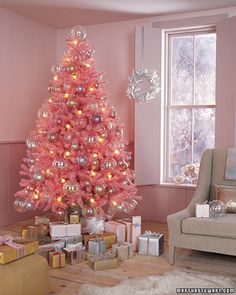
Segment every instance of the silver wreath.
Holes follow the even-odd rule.
[[[156,70],[152,72],[147,69],[141,68],[140,69],[134,70],[132,75],[127,79],[129,79],[129,83],[127,91],[127,95],[132,99],[132,98],[139,102],[143,103],[144,102],[149,102],[155,98],[155,96],[159,93],[160,89],[160,78]]]

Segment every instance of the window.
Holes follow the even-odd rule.
[[[165,118],[164,161],[164,182],[173,182],[177,175],[182,175],[181,168],[185,165],[193,163],[199,163],[201,158],[202,152],[207,148],[213,148],[215,143],[215,83],[216,61],[216,34],[214,28],[206,28],[194,30],[165,31],[165,53],[166,57],[165,74],[166,78],[165,89],[165,110],[164,114]]]

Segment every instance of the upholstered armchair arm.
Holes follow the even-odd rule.
[[[177,237],[181,234],[181,224],[184,219],[191,217],[191,215],[190,211],[186,208],[186,209],[170,215],[169,214],[167,218],[169,233],[169,241],[174,242]]]

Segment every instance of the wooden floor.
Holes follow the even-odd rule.
[[[142,277],[142,276],[163,274],[168,271],[174,269],[184,269],[223,275],[231,278],[236,281],[236,257],[182,249],[177,249],[176,258],[176,264],[173,266],[169,265],[168,260],[168,248],[167,244],[168,238],[168,234],[167,225],[158,223],[148,222],[144,222],[142,226],[142,231],[148,230],[165,233],[165,251],[163,255],[159,257],[144,256],[136,254],[135,257],[120,264],[119,268],[106,271],[94,271],[90,269],[87,262],[73,265],[68,265],[64,268],[58,269],[50,269],[50,290],[49,294],[72,295],[78,294],[79,287],[85,283],[107,286],[111,286],[116,284],[125,278]],[[1,229],[18,232],[23,223],[7,226]]]

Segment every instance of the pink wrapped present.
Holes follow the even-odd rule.
[[[118,222],[125,225],[126,229],[125,230],[125,241],[128,242],[132,243],[132,226],[133,226],[131,221],[125,220],[120,220],[116,221]]]
[[[107,221],[105,225],[105,231],[107,232],[111,232],[116,234],[117,236],[117,242],[120,243],[124,243],[126,238],[126,225],[122,223],[114,221]]]

